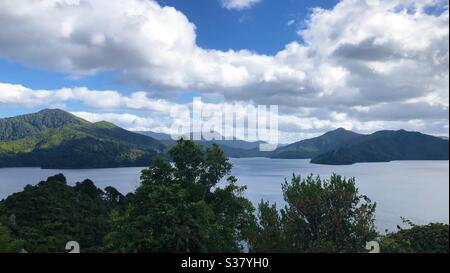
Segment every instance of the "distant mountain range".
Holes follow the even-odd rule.
[[[202,139],[194,142],[199,144],[208,146],[214,143],[220,146],[224,146],[235,149],[244,150],[250,150],[258,148],[259,149],[260,144],[267,143],[263,141],[256,141],[252,142],[236,139],[231,140],[227,140],[222,136],[220,134],[216,133],[218,140],[205,140],[202,135]],[[176,143],[176,140],[173,139],[171,135],[162,133],[157,133],[149,131],[136,131],[136,133],[142,134],[156,139],[161,141],[169,145],[172,145]],[[194,138],[192,132],[189,137],[192,139]],[[181,135],[180,136],[175,139],[180,139]]]
[[[164,154],[168,147],[175,145],[175,141],[167,134],[148,132],[131,132],[107,122],[91,123],[64,111],[46,109],[37,113],[19,116],[11,118],[0,119],[0,167],[34,167],[64,169],[97,168],[127,167],[136,166],[148,166],[157,154]],[[240,158],[245,157],[266,157],[288,159],[311,159],[311,163],[335,165],[352,164],[360,162],[383,162],[395,160],[448,160],[449,140],[441,137],[434,137],[416,132],[398,131],[382,131],[369,135],[363,135],[340,128],[315,138],[304,140],[285,146],[281,146],[273,152],[259,152],[259,145],[265,142],[249,142],[241,140],[216,140],[212,141],[202,140],[195,142],[209,148],[214,143],[220,146],[228,157]]]
[[[216,143],[223,150],[226,156],[234,158],[264,157],[268,157],[272,154],[269,152],[260,152],[259,146],[267,142],[261,141],[257,141],[251,142],[237,139],[229,140],[224,140],[224,138],[217,133],[218,140],[205,140],[202,136],[202,140],[196,140],[195,142],[205,147],[209,147]],[[175,145],[177,140],[173,140],[172,136],[168,134],[151,132],[152,131],[136,131],[136,133],[142,134],[147,136],[152,137],[170,146]],[[189,137],[193,140],[193,134],[191,133]]]
[[[164,152],[166,145],[155,139],[127,131],[108,122],[91,123],[61,110],[50,110],[46,109],[37,113],[10,118],[0,119],[0,167],[33,167],[67,169],[120,167],[135,166],[148,166],[156,155]]]

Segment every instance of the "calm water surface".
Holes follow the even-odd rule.
[[[253,158],[248,159],[231,159],[233,166],[232,174],[238,178],[240,184],[247,185],[248,189],[246,195],[255,205],[262,199],[277,203],[279,207],[284,205],[281,190],[281,185],[286,177],[290,179],[293,173],[305,176],[312,174],[327,177],[334,173],[349,177],[355,177],[361,194],[365,194],[377,203],[377,226],[380,231],[387,229],[392,230],[401,222],[400,217],[404,217],[418,224],[425,224],[431,222],[449,222],[449,161],[401,161],[386,163],[377,163],[357,164],[350,166],[327,166],[310,164],[308,160]],[[70,184],[89,178],[95,182],[98,187],[113,186],[123,193],[133,192],[139,184],[140,168],[95,169],[85,170],[44,170],[36,168],[9,168],[0,170],[0,199],[4,198],[13,193],[21,191],[27,184],[35,184],[49,176],[59,173],[64,173]]]

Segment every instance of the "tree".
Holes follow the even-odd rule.
[[[242,241],[246,240],[250,233],[250,226],[255,223],[253,213],[254,209],[250,202],[241,195],[246,188],[238,186],[235,177],[227,176],[227,183],[223,188],[217,187],[218,183],[230,173],[231,165],[219,147],[215,145],[205,151],[202,147],[193,142],[180,139],[176,145],[167,152],[171,156],[172,163],[161,157],[156,158],[151,167],[142,171],[141,184],[134,195],[124,216],[114,215],[113,228],[107,239],[107,249],[111,251],[124,252],[228,252],[243,251]]]
[[[283,194],[287,205],[281,211],[279,216],[275,207],[263,202],[259,208],[259,232],[251,246],[253,251],[269,251],[278,250],[290,252],[363,252],[366,242],[374,239],[376,235],[374,220],[375,205],[367,197],[359,195],[353,179],[346,180],[337,175],[331,176],[330,180],[323,181],[318,177],[310,176],[303,180],[298,176],[293,175],[291,183],[285,182],[283,186]],[[273,242],[279,242],[277,247]]]
[[[114,209],[123,214],[125,212],[128,202],[127,197],[125,196],[116,189],[113,187],[109,186],[104,189],[104,198],[111,208]]]
[[[262,200],[259,205],[258,210],[258,214],[259,224],[256,231],[257,235],[252,241],[252,251],[257,252],[283,252],[285,249],[285,244],[283,236],[284,236],[282,228],[281,218],[276,208],[276,204],[270,205],[269,203]]]

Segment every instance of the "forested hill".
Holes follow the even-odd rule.
[[[362,135],[340,128],[333,131],[328,132],[321,136],[309,139],[304,140],[279,148],[272,153],[271,157],[274,158],[297,159],[308,159],[313,158],[317,156],[354,140]]]
[[[43,131],[49,129],[61,128],[67,125],[87,125],[88,122],[71,114],[61,110],[56,109],[54,110],[46,109],[37,113],[29,114],[10,118],[0,119],[0,141],[7,141],[20,139]]]
[[[47,109],[37,113],[20,116],[12,118],[0,119],[0,167],[33,167],[67,169],[88,168],[104,168],[117,167],[148,166],[157,154],[164,152],[166,145],[155,139],[128,131],[107,122],[91,123],[64,111]]]
[[[318,137],[300,141],[284,147],[279,148],[271,154],[271,158],[300,159],[308,159],[312,158],[311,163],[330,165],[347,165],[362,162],[385,162],[397,160],[449,160],[449,141],[440,137],[436,137],[416,132],[411,132],[403,130],[393,131],[384,130],[368,135],[360,134],[340,128],[336,130],[328,132]]]
[[[311,163],[333,165],[346,165],[361,162],[385,162],[397,160],[449,160],[449,141],[441,138],[423,134],[416,132],[410,132],[403,130],[397,131],[380,131],[370,135],[360,137],[351,142],[331,151],[320,155],[312,159]]]

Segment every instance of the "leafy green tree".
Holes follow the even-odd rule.
[[[250,235],[251,227],[255,222],[253,214],[254,210],[251,202],[242,196],[245,187],[238,186],[234,177],[230,176],[226,177],[227,183],[224,187],[217,187],[218,183],[230,173],[231,165],[221,150],[216,144],[204,151],[202,147],[193,142],[180,139],[176,146],[167,151],[173,162],[168,161],[162,157],[158,157],[150,168],[143,170],[141,177],[141,184],[130,202],[124,217],[113,215],[113,230],[107,238],[107,249],[111,251],[126,252],[231,252],[243,251],[242,243]]]
[[[310,176],[303,180],[298,176],[293,175],[291,183],[285,182],[283,186],[283,195],[287,204],[278,216],[275,206],[270,207],[268,203],[262,203],[259,208],[259,235],[255,237],[251,246],[253,251],[269,251],[278,250],[288,252],[364,252],[365,243],[374,239],[377,235],[374,225],[374,219],[375,205],[365,196],[359,195],[353,179],[346,180],[337,175],[331,176],[330,180],[322,180],[318,177]],[[273,242],[279,242],[275,246]]]

